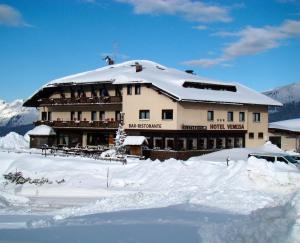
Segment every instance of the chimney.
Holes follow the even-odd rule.
[[[104,59],[108,65],[113,65],[114,64],[114,60],[110,57],[108,56],[107,55]]]
[[[143,69],[142,65],[137,62],[135,62],[136,72],[141,72]]]
[[[185,72],[190,74],[194,74],[194,71],[192,70],[185,70]]]

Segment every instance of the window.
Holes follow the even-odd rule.
[[[167,109],[169,110],[162,110],[162,120],[173,120],[173,110],[171,109]]]
[[[277,161],[286,163],[287,165],[288,163],[288,162],[285,158],[281,157],[277,157]]]
[[[207,116],[208,121],[214,121],[214,111],[208,111]]]
[[[243,147],[243,138],[239,137],[235,137],[237,138],[234,138],[234,147],[237,148]]]
[[[227,121],[229,122],[233,122],[233,118],[234,120],[233,115],[235,114],[231,111],[227,113]]]
[[[91,114],[91,121],[96,121],[97,119],[97,112],[96,111],[92,111]]]
[[[239,112],[239,122],[244,122],[245,120],[245,112]]]
[[[115,96],[119,96],[118,97],[122,96],[120,89],[120,88],[116,86],[115,89]]]
[[[121,121],[121,115],[120,111],[115,111],[115,120],[117,121]]]
[[[140,110],[139,113],[139,119],[142,119],[140,120],[145,119],[150,119],[150,111],[148,110]]]
[[[51,121],[52,119],[52,112],[48,112],[48,121]]]
[[[261,132],[259,132],[258,135],[258,139],[263,139],[264,138],[264,134]]]
[[[42,112],[41,115],[42,120],[45,121],[47,120],[47,112]]]
[[[135,93],[136,95],[140,95],[141,93],[141,85],[137,84],[135,86]]]
[[[101,97],[105,96],[109,96],[108,90],[104,87],[100,89],[100,95]]]
[[[249,133],[249,139],[254,139],[254,133],[250,132],[252,133]]]
[[[154,137],[154,146],[153,144],[154,148],[155,149],[162,149],[163,147],[163,141],[161,137]]]
[[[82,119],[82,112],[80,111],[78,111],[77,116],[77,120],[81,121]]]
[[[172,149],[170,150],[174,149],[174,138],[166,138],[166,147],[165,145],[166,149]]]
[[[100,111],[100,121],[104,121],[105,119],[105,111]]]
[[[261,121],[261,117],[260,113],[253,113],[253,122],[260,122]]]
[[[132,85],[127,85],[127,95],[132,95]]]
[[[72,122],[73,121],[75,120],[75,112],[73,111],[71,111],[71,118],[70,116]]]
[[[267,156],[259,156],[256,158],[264,159],[270,162],[275,162],[275,157]]]
[[[206,148],[207,140],[206,138],[200,138],[198,142],[199,146],[198,144],[200,150],[201,149],[206,149],[207,147]]]

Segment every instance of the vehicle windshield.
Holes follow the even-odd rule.
[[[291,163],[299,163],[291,156],[284,156],[284,158],[285,158]]]

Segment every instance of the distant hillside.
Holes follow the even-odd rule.
[[[300,118],[300,84],[298,83],[293,83],[288,85],[280,87],[267,91],[263,92],[263,95],[264,94],[275,100],[279,101],[283,103],[283,107],[280,107],[270,108],[269,112],[269,121],[271,122],[290,119],[296,118]]]
[[[22,106],[24,101],[20,100],[16,100],[10,103],[8,103],[2,100],[0,100],[0,136],[3,136],[12,131],[19,132],[17,133],[24,134],[29,130],[33,128],[33,122],[37,120],[38,118],[38,113],[36,109],[34,108],[26,108]]]

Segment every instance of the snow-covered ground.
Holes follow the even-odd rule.
[[[47,178],[52,184],[37,185],[26,183],[22,185],[7,184],[5,178],[0,176],[0,241],[61,242],[95,242],[97,238],[102,242],[300,242],[300,173],[297,167],[280,163],[271,163],[251,157],[247,159],[247,154],[252,150],[242,149],[225,150],[211,154],[192,158],[188,161],[168,160],[164,162],[147,160],[143,161],[130,159],[127,165],[123,165],[119,162],[111,162],[78,157],[44,156],[35,153],[29,154],[29,150],[24,149],[28,153],[0,152],[0,175],[21,170],[24,176],[33,179]],[[272,144],[267,144],[257,150],[270,151],[281,151]],[[225,162],[230,156],[229,167]]]

